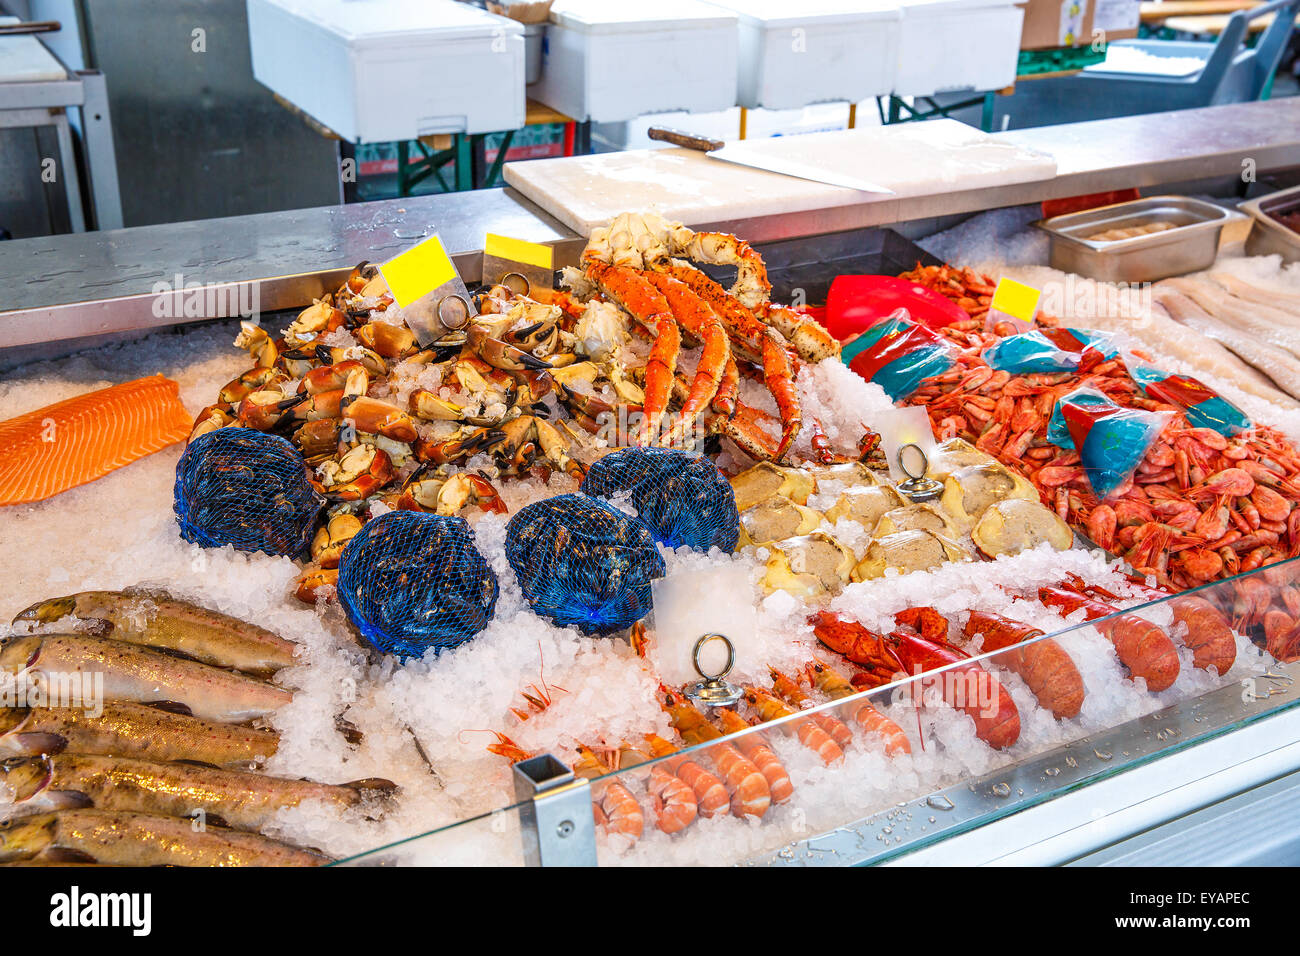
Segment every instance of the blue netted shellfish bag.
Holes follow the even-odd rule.
[[[325,499],[310,485],[307,467],[298,450],[285,438],[251,429],[228,427],[205,433],[189,443],[177,464],[173,506],[182,538],[205,547],[233,546],[240,551],[260,551],[274,555],[298,555],[306,549]]]
[[[442,650],[463,644],[490,622],[499,594],[497,577],[475,546],[472,532],[464,518],[395,510],[368,522],[347,544],[340,558],[337,595],[350,621],[372,645],[384,652],[407,657],[422,657],[430,648]]]
[[[671,548],[686,546],[699,551],[706,551],[715,546],[727,552],[734,551],[739,531],[739,519],[732,487],[710,459],[701,454],[674,449],[629,447],[604,456],[591,466],[581,488],[585,494],[608,499],[621,492],[629,494],[628,501],[659,542]]]
[[[530,504],[515,514],[507,526],[506,555],[533,610],[562,626],[572,626],[589,633],[604,634],[627,628],[651,610],[651,582],[664,574],[666,565],[647,526],[601,500],[581,494],[565,494]]]

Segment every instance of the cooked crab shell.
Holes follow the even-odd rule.
[[[781,495],[776,495],[743,512],[740,517],[741,537],[737,545],[742,546],[749,544],[761,545],[807,534],[817,529],[824,518],[820,512],[796,503]]]
[[[907,530],[924,530],[950,538],[956,537],[957,533],[950,520],[939,508],[927,503],[905,505],[886,512],[876,525],[874,533],[877,537]]]
[[[730,479],[735,494],[737,510],[744,511],[775,495],[781,495],[800,505],[806,505],[809,496],[816,491],[816,481],[811,473],[805,470],[779,466],[769,462],[761,462]]]
[[[851,571],[851,581],[859,582],[882,577],[888,568],[895,568],[901,573],[932,569],[948,562],[968,559],[970,555],[962,548],[945,537],[932,532],[918,529],[900,531],[872,540],[863,558]]]
[[[892,486],[882,484],[858,486],[846,489],[826,513],[827,520],[833,523],[843,518],[847,518],[862,525],[870,531],[875,529],[884,514],[903,505],[904,501]]]
[[[1047,542],[1056,550],[1068,550],[1073,542],[1073,532],[1056,513],[1036,502],[1013,498],[994,503],[988,507],[972,531],[972,538],[979,551],[990,558],[1005,554],[1016,554]]]
[[[943,507],[964,530],[972,527],[990,505],[1013,497],[1035,502],[1039,500],[1037,492],[1028,481],[996,462],[970,465],[958,469],[947,477],[941,501]]]
[[[782,590],[804,599],[839,593],[850,578],[855,555],[829,534],[819,531],[786,540],[772,545],[762,585],[767,593]]]
[[[954,437],[937,444],[929,456],[927,476],[939,480],[944,480],[956,471],[969,466],[994,462],[994,458],[976,447],[962,438]]]

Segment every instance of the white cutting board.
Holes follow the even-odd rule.
[[[668,148],[507,163],[504,170],[505,182],[583,236],[624,211],[649,211],[692,225],[828,208],[896,198],[821,184],[716,160],[692,149]],[[925,195],[1051,179],[1057,171],[1053,156],[1013,145],[951,119],[932,121],[744,141],[746,150],[816,165],[826,170],[859,177],[894,190],[897,197]]]
[[[27,82],[64,80],[67,74],[35,35],[0,36],[0,82]],[[18,17],[0,17],[0,24],[9,24],[21,22]]]

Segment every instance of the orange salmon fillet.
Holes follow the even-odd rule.
[[[88,393],[0,422],[0,506],[41,501],[73,487],[84,484],[188,437],[193,422],[179,399],[179,384],[158,374]]]

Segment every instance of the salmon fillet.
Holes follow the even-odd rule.
[[[0,506],[41,501],[73,487],[84,484],[188,437],[192,421],[179,399],[179,384],[162,376],[155,375],[88,393],[0,422]]]

